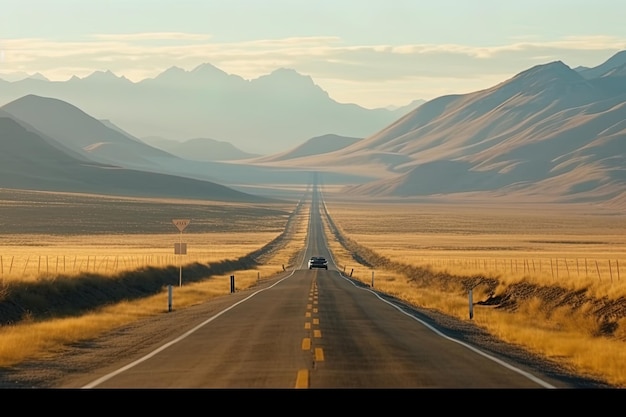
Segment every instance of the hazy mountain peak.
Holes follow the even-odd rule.
[[[40,80],[45,81],[49,81],[49,79],[47,78],[42,74],[38,72],[37,72],[27,77],[30,79]]]
[[[238,83],[243,81],[243,78],[235,75],[230,75],[218,68],[210,64],[206,63],[200,65],[189,71],[176,66],[173,66],[161,73],[153,79],[147,79],[142,81],[143,84],[152,84],[154,81],[157,84],[166,84],[177,88],[181,88],[199,91],[208,88],[227,88]]]
[[[187,73],[187,71],[177,66],[171,66],[164,71],[159,74],[154,78],[155,80],[164,79],[168,79],[178,77]]]
[[[264,84],[283,84],[287,83],[291,85],[298,84],[315,85],[311,77],[303,75],[292,69],[284,68],[280,68],[273,71],[269,74],[263,75],[252,81],[254,82]]]
[[[312,78],[310,76],[302,74],[293,69],[287,68],[280,68],[271,72],[267,77],[278,80],[281,82],[287,82],[300,83],[304,85],[316,85]]]
[[[521,72],[512,79],[519,79],[517,80],[526,79],[526,80],[531,79],[538,82],[542,81],[545,82],[549,82],[557,80],[578,81],[582,79],[575,71],[561,61],[555,61],[547,64],[537,65],[525,71]]]
[[[603,63],[593,68],[581,67],[577,68],[577,72],[587,79],[591,79],[608,75],[620,75],[624,73],[624,67],[626,67],[626,51],[620,51]]]
[[[3,106],[8,112],[12,114],[16,113],[20,117],[27,115],[30,117],[37,115],[40,120],[44,119],[43,114],[50,118],[57,118],[60,120],[69,120],[70,115],[80,115],[86,118],[96,120],[87,114],[82,110],[75,106],[67,102],[60,99],[49,97],[45,97],[33,94],[28,94],[9,103]]]
[[[251,81],[251,84],[265,90],[289,92],[289,94],[295,95],[313,91],[319,94],[318,97],[328,98],[328,93],[316,84],[310,76],[303,75],[292,69],[284,68],[279,68],[268,74],[260,77]]]
[[[617,67],[621,66],[626,65],[626,50],[624,50],[616,53],[603,64],[601,64],[610,67]]]
[[[561,61],[555,61],[547,64],[537,65],[516,75],[511,79],[502,84],[522,92],[527,96],[549,91],[559,90],[561,93],[565,90],[569,90],[569,86],[575,85],[584,86],[583,89],[592,89],[587,83],[584,77]]]
[[[91,74],[88,76],[84,78],[84,80],[101,81],[116,81],[122,79],[127,79],[124,77],[119,77],[109,70],[105,70],[107,71],[95,71]]]
[[[215,66],[209,63],[205,63],[199,65],[192,70],[191,73],[195,74],[215,76],[227,76],[228,74],[222,70]]]
[[[276,69],[269,74],[271,75],[276,75],[276,76],[280,75],[285,77],[287,76],[302,77],[303,75],[299,73],[295,70],[290,68],[285,68],[284,67]]]

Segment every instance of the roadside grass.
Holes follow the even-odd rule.
[[[21,245],[15,240],[5,239],[2,244],[11,248],[12,255],[41,256],[43,247],[50,258],[62,253],[66,256],[84,256],[88,253],[108,254],[112,256],[127,256],[137,260],[134,265],[129,260],[127,268],[116,271],[98,271],[102,274],[110,274],[110,279],[115,279],[121,273],[133,273],[133,266],[138,272],[148,268],[156,274],[173,274],[177,283],[182,264],[182,286],[174,286],[174,308],[181,309],[230,293],[230,276],[235,275],[235,289],[239,291],[253,287],[262,280],[271,278],[293,266],[304,246],[308,222],[308,208],[301,208],[294,212],[291,222],[282,221],[283,231],[262,233],[252,230],[242,232],[238,230],[239,225],[232,223],[233,233],[183,233],[184,242],[189,242],[189,251],[180,265],[180,254],[171,262],[165,263],[159,258],[173,252],[173,243],[179,239],[179,235],[145,235],[141,234],[85,236],[50,236],[34,235],[16,235]],[[57,318],[39,318],[26,311],[19,322],[0,327],[0,366],[9,367],[27,360],[50,357],[68,344],[93,338],[103,333],[146,317],[167,313],[167,285],[159,293],[133,300],[122,300],[79,315]],[[49,271],[13,276],[3,278],[0,294],[0,298],[4,297],[11,286],[34,282],[48,287],[50,291],[59,291],[58,275]],[[232,260],[233,270],[225,274],[216,274],[189,282],[185,282],[185,270],[197,268],[198,263],[209,264]],[[261,260],[253,269],[237,269],[237,260],[272,243],[271,248],[256,256]],[[94,271],[75,270],[63,279],[64,285],[82,281]],[[272,221],[272,228],[278,223]]]
[[[470,320],[468,291],[460,283],[471,278],[494,280],[498,283],[494,291],[478,285],[473,291],[473,322],[502,340],[521,346],[544,357],[551,358],[580,373],[599,378],[617,386],[626,387],[626,319],[623,311],[618,311],[609,334],[602,328],[608,324],[598,320],[593,302],[559,305],[566,297],[547,303],[545,297],[520,296],[513,309],[479,304],[495,295],[502,294],[515,287],[532,283],[549,291],[553,288],[564,289],[570,294],[583,294],[589,298],[620,302],[626,295],[626,267],[619,274],[613,269],[613,281],[607,266],[598,280],[597,271],[579,277],[582,259],[595,266],[595,260],[618,260],[621,267],[626,266],[626,229],[623,216],[609,211],[567,208],[561,213],[555,206],[543,212],[518,210],[513,208],[455,207],[431,205],[347,204],[327,199],[326,203],[334,226],[354,244],[360,246],[364,254],[385,260],[382,266],[367,266],[359,263],[336,237],[326,220],[325,225],[328,243],[338,266],[354,278],[416,306],[437,310],[460,319]],[[562,262],[558,280],[553,274],[557,258],[570,260],[569,275]],[[402,273],[404,265],[408,265],[425,277],[422,281]],[[529,259],[544,260],[541,273],[529,267]],[[515,269],[515,259],[520,266],[525,261],[526,269]],[[452,279],[436,280],[443,275]],[[497,269],[493,260],[501,261]],[[547,268],[551,258],[553,269]],[[579,269],[573,267],[577,258]],[[580,299],[572,296],[572,303]]]
[[[248,232],[234,231],[229,233],[184,233],[182,239],[176,234],[138,234],[93,236],[89,235],[67,236],[63,239],[56,236],[52,237],[45,235],[4,235],[0,248],[1,256],[0,279],[6,282],[19,281],[35,281],[43,278],[61,275],[70,276],[81,276],[87,273],[111,275],[147,267],[161,268],[170,267],[178,267],[182,264],[202,263],[209,264],[228,259],[236,259],[247,253],[252,252],[278,236],[280,232]],[[178,243],[180,239],[187,245],[187,255],[176,255],[174,251],[174,243]]]
[[[474,322],[498,337],[569,366],[578,372],[601,378],[616,386],[626,386],[626,319],[615,319],[610,335],[605,332],[588,303],[574,310],[569,306],[547,306],[541,297],[529,296],[510,310],[477,303],[520,284],[531,283],[547,287],[558,287],[599,299],[620,300],[626,292],[624,271],[609,268],[609,260],[623,268],[626,239],[623,215],[601,210],[565,208],[563,212],[554,207],[529,212],[507,208],[465,207],[389,204],[355,205],[326,200],[333,221],[351,241],[388,260],[384,267],[368,267],[356,261],[353,253],[335,238],[326,222],[327,239],[335,264],[347,274],[352,270],[354,278],[414,305],[437,310],[461,319],[468,319],[468,296],[460,281],[472,276],[498,281],[493,292],[480,285],[474,289]],[[247,213],[243,223],[234,218],[212,219],[192,233],[184,232],[182,238],[190,245],[183,266],[183,286],[175,288],[175,308],[184,308],[230,292],[229,277],[235,274],[237,290],[250,289],[260,280],[272,277],[301,263],[308,222],[308,206],[295,213],[291,227],[280,237],[286,222],[284,217],[274,217],[289,206],[272,211],[260,221]],[[52,287],[59,278],[56,267],[59,256],[88,257],[93,270],[62,271],[77,280],[94,273],[111,276],[150,268],[178,279],[179,258],[173,255],[173,245],[180,237],[175,229],[170,233],[125,234],[120,232],[95,234],[71,233],[63,235],[32,233],[3,234],[1,298],[9,285],[21,282],[49,282]],[[9,367],[25,360],[51,356],[65,345],[90,338],[145,317],[166,313],[166,287],[160,293],[134,300],[123,300],[77,316],[54,319],[43,319],[25,312],[20,322],[0,327],[0,366]],[[274,239],[281,240],[272,250],[260,256],[261,261],[252,269],[243,268],[186,282],[184,272],[195,269],[197,263],[207,264],[240,258],[264,246]],[[38,272],[15,276],[8,273],[7,260],[10,255],[15,263],[18,256],[37,257]],[[402,271],[398,264],[419,268],[429,285]],[[117,257],[118,269],[124,255],[127,269],[113,270],[112,258]],[[47,271],[42,271],[42,256],[48,256]],[[439,281],[431,277],[450,275],[453,280]],[[588,267],[582,275],[584,259]],[[154,224],[154,231],[164,227]],[[220,226],[219,232],[208,230]]]

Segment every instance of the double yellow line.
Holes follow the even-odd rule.
[[[312,349],[312,339],[320,339],[322,336],[320,328],[319,330],[318,303],[318,294],[316,281],[314,278],[309,295],[309,302],[306,309],[305,316],[305,322],[304,327],[306,331],[311,331],[312,338],[308,337],[303,338],[301,345],[303,351],[311,351]],[[296,381],[295,388],[309,388],[309,369],[302,369],[298,371]],[[313,355],[314,363],[316,363],[324,361],[324,350],[320,347],[315,347],[313,350]]]

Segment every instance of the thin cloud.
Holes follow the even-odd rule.
[[[173,40],[196,41],[205,41],[210,40],[213,36],[206,34],[195,34],[180,32],[150,32],[148,33],[138,33],[116,34],[99,34],[93,35],[93,39],[110,40],[120,42],[146,41],[147,40],[154,41]]]
[[[598,65],[615,53],[626,48],[626,40],[608,36],[566,37],[555,41],[541,42],[531,38],[515,39],[507,44],[478,47],[460,44],[410,44],[398,45],[382,44],[348,45],[336,36],[293,37],[226,43],[212,42],[212,35],[176,32],[152,32],[142,33],[106,35],[102,34],[71,42],[32,38],[1,40],[0,74],[39,72],[52,80],[67,80],[74,75],[83,77],[97,70],[107,70],[136,82],[146,78],[152,78],[174,65],[189,70],[207,62],[228,73],[251,79],[267,74],[278,68],[287,67],[309,76],[334,98],[338,97],[345,102],[358,102],[356,98],[394,102],[392,97],[420,98],[429,99],[444,94],[468,92],[490,87],[536,64],[560,60],[573,67]]]

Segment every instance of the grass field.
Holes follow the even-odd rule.
[[[527,207],[511,206],[443,204],[413,204],[357,203],[328,199],[326,208],[336,226],[352,246],[349,251],[336,239],[329,239],[338,264],[357,279],[413,304],[438,310],[463,319],[471,319],[500,338],[570,366],[579,372],[602,378],[619,386],[626,386],[626,215],[597,207],[548,205]],[[370,266],[355,262],[353,252],[361,250],[360,259],[369,260]],[[469,288],[477,283],[490,283],[472,288],[472,310],[470,314]],[[328,235],[333,232],[327,224]]]
[[[182,271],[182,285],[176,289],[176,308],[183,308],[230,292],[230,277],[236,270],[236,288],[240,291],[284,270],[304,246],[309,212],[307,206],[297,210],[297,202],[256,206],[192,201],[167,201],[5,190],[0,190],[0,217],[4,231],[0,245],[0,304],[12,292],[19,291],[18,299],[12,298],[11,305],[22,303],[31,307],[22,311],[18,321],[0,327],[0,366],[11,366],[26,360],[51,355],[66,344],[96,336],[101,333],[149,315],[166,312],[166,282],[178,282]],[[181,234],[172,222],[172,218],[187,218],[192,221]],[[174,243],[187,242],[187,255],[174,254]],[[253,268],[242,258],[261,249]],[[59,318],[50,317],[51,304],[55,304]],[[90,299],[96,301],[91,308],[84,306]],[[132,299],[128,298],[131,293],[139,293]]]
[[[227,233],[184,233],[154,234],[102,235],[98,236],[84,235],[57,236],[45,235],[4,235],[0,250],[0,278],[10,280],[25,280],[62,274],[71,275],[78,275],[86,273],[113,274],[148,266],[157,267],[176,266],[193,263],[211,263],[227,259],[235,259],[262,246],[276,237],[280,232],[251,232],[235,231]],[[184,256],[175,254],[174,244],[181,241],[187,245],[187,252]]]
[[[183,263],[210,262],[235,258],[263,246],[281,233],[295,203],[260,205],[173,200],[138,199],[77,194],[4,190],[0,190],[0,229],[2,233],[0,244],[0,279],[34,279],[45,275],[93,273],[114,273],[146,266],[158,267]],[[173,225],[172,219],[189,219],[190,223],[182,233]],[[174,245],[181,242],[187,244],[187,255],[175,255]]]
[[[468,285],[481,284],[473,287],[473,322],[500,338],[618,386],[626,386],[626,216],[622,213],[591,206],[534,206],[530,207],[456,204],[396,204],[344,201],[335,194],[327,197],[327,210],[346,241],[340,242],[327,222],[328,241],[338,267],[353,277],[415,305],[468,320]],[[296,210],[297,202],[264,206],[229,205],[181,201],[158,201],[0,190],[0,217],[4,231],[0,244],[2,297],[19,282],[41,285],[53,292],[96,274],[100,286],[120,276],[154,276],[177,275],[181,256],[174,255],[174,244],[181,239],[188,244],[188,254],[182,256],[184,285],[177,290],[176,301],[178,309],[229,292],[228,278],[235,267],[238,288],[246,288],[293,265],[305,244],[309,213],[307,204]],[[124,301],[125,292],[118,297],[119,301],[53,320],[26,313],[20,322],[0,328],[0,366],[10,366],[26,359],[53,354],[61,345],[92,336],[145,316],[164,312],[164,289],[151,295]],[[238,259],[276,240],[277,244],[262,253],[262,261],[249,269],[244,261],[237,270]],[[196,265],[218,263],[229,259],[235,262],[226,273]],[[190,224],[181,235],[171,222],[172,218],[191,218]],[[187,270],[200,276],[185,282]]]

